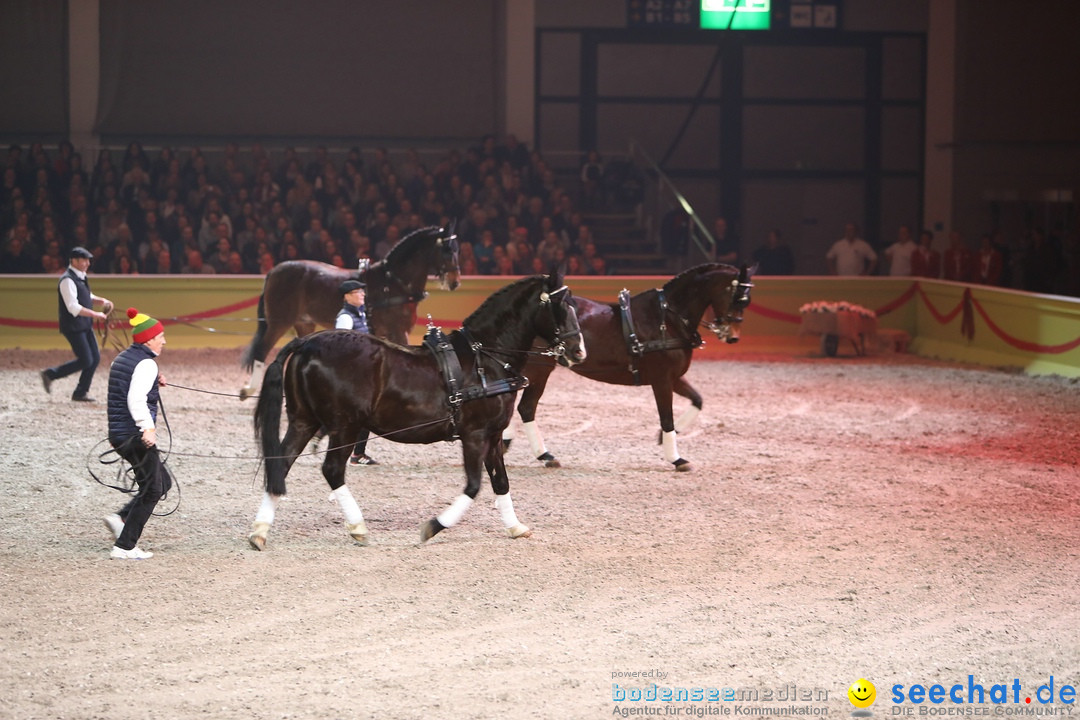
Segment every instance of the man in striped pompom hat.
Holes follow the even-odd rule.
[[[172,486],[172,478],[161,460],[156,440],[156,421],[159,404],[159,388],[165,384],[164,376],[160,374],[156,360],[165,345],[164,327],[159,321],[130,307],[127,311],[134,343],[116,357],[110,368],[108,387],[108,416],[109,442],[119,455],[132,467],[138,490],[120,511],[105,518],[105,522],[116,540],[109,557],[116,559],[148,559],[154,554],[140,549],[137,544],[146,523],[158,502]]]

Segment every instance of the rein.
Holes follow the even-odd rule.
[[[126,460],[121,456],[116,448],[110,448],[98,454],[98,462],[102,465],[108,465],[119,464],[116,473],[115,485],[105,482],[92,471],[88,454],[86,466],[88,473],[96,482],[105,487],[119,491],[126,494],[137,496],[143,492],[145,488],[137,488],[134,477],[137,466],[124,467]],[[169,448],[163,453],[160,459],[161,470],[168,476],[168,486],[160,499],[165,499],[170,491],[175,488],[177,495],[176,505],[170,510],[164,513],[153,512],[154,517],[165,517],[175,513],[179,508],[182,496],[180,485],[167,465],[167,461],[172,454],[172,433],[163,402],[159,395],[158,402],[165,428],[169,438]],[[91,455],[102,443],[111,444],[107,438],[100,441],[90,450]],[[106,459],[114,455],[115,459]]]

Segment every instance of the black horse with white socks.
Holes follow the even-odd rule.
[[[442,350],[398,345],[368,334],[332,330],[292,340],[266,369],[255,413],[255,434],[261,445],[265,471],[265,494],[248,539],[253,549],[264,550],[279,498],[286,493],[285,479],[296,458],[319,428],[325,428],[330,440],[321,471],[343,511],[349,536],[364,544],[369,534],[360,508],[345,483],[345,470],[353,441],[365,429],[395,442],[427,444],[445,440],[461,440],[466,480],[464,491],[448,508],[422,525],[421,542],[458,522],[479,492],[483,471],[487,471],[503,523],[510,538],[526,537],[531,531],[515,517],[503,456],[502,433],[511,419],[516,390],[526,384],[520,373],[538,336],[571,366],[587,358],[571,294],[558,274],[525,277],[493,293],[463,323],[462,328],[443,337]],[[280,437],[283,398],[287,409],[287,431]]]

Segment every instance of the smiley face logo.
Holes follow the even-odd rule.
[[[874,685],[865,679],[861,678],[849,687],[848,692],[849,701],[857,708],[866,708],[873,704],[876,698],[876,689]]]

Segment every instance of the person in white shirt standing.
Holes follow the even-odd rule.
[[[68,341],[76,357],[65,364],[40,371],[40,377],[46,392],[50,394],[53,381],[81,371],[80,377],[71,399],[78,402],[93,402],[88,393],[97,367],[100,361],[100,354],[93,328],[93,320],[106,321],[113,307],[112,302],[91,292],[87,275],[93,256],[89,250],[77,245],[69,251],[69,266],[58,283],[59,311],[59,329]],[[93,310],[95,302],[102,304],[102,312]]]
[[[911,234],[910,226],[900,225],[897,240],[886,248],[884,252],[889,264],[889,275],[895,277],[906,277],[912,275],[912,259],[918,247]]]
[[[854,223],[848,223],[845,227],[845,234],[841,239],[834,243],[826,255],[830,274],[844,276],[871,275],[876,268],[877,260],[877,255],[868,243],[857,236],[857,229]]]

